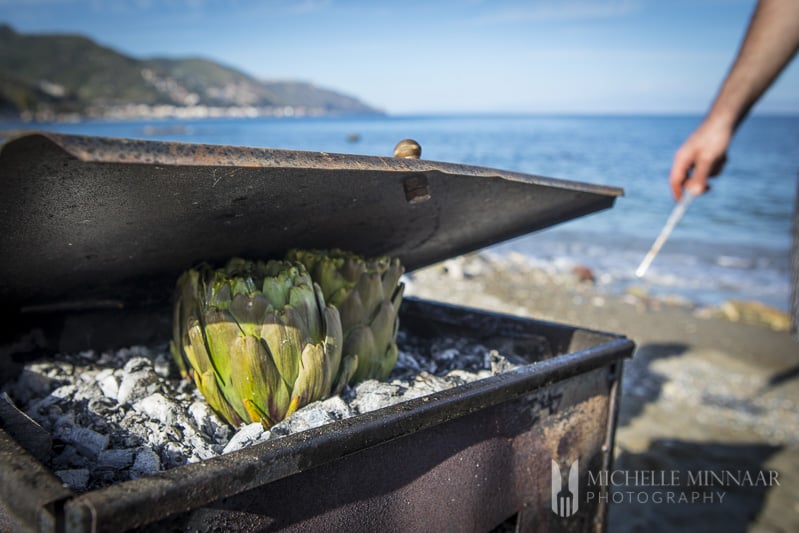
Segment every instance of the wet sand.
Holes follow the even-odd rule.
[[[414,272],[409,278],[408,295],[623,334],[637,342],[637,352],[625,365],[621,408],[616,438],[614,470],[679,472],[683,478],[698,471],[749,473],[754,476],[776,470],[779,485],[705,487],[704,502],[658,502],[658,487],[642,487],[610,507],[610,532],[657,531],[753,531],[758,532],[799,531],[799,347],[786,331],[778,331],[763,325],[735,322],[717,316],[715,310],[697,309],[682,300],[650,299],[642,290],[623,295],[606,294],[587,279],[589,272],[551,272],[533,268],[520,256],[509,256],[500,261],[484,255],[470,255]]]

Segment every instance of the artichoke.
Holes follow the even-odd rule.
[[[399,322],[398,313],[402,298],[404,287],[399,281],[404,269],[397,258],[382,257],[366,259],[354,254],[336,249],[329,251],[307,250],[290,250],[286,259],[304,264],[313,279],[321,288],[325,301],[339,309],[344,337],[343,356],[346,362],[342,367],[349,371],[350,367],[349,358],[356,358],[357,366],[349,382],[354,383],[369,379],[386,379],[394,366],[398,355],[396,340]]]
[[[285,261],[253,262],[234,258],[224,268],[215,270],[205,264],[187,271],[178,279],[174,321],[174,334],[171,350],[183,375],[191,377],[212,408],[233,426],[259,421],[266,427],[273,425],[304,405],[335,393],[346,385],[354,366],[351,359],[347,371],[340,371],[343,341],[343,334],[338,310],[325,302],[321,289],[312,281],[303,264]]]

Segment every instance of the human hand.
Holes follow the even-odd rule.
[[[709,189],[708,179],[720,173],[726,161],[726,152],[731,140],[733,132],[732,128],[708,119],[703,122],[687,139],[675,154],[669,180],[674,197],[678,201],[682,196],[683,190],[687,190],[696,195],[700,195]]]

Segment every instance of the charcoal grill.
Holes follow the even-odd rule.
[[[397,255],[410,270],[612,206],[619,189],[490,169],[419,160],[29,133],[6,143],[0,153],[0,185],[4,205],[0,213],[0,301],[12,327],[2,333],[2,379],[6,380],[34,337],[38,350],[102,349],[169,339],[170,299],[177,274],[202,259],[220,263],[231,256],[276,257],[291,247],[338,247],[369,255]],[[42,531],[202,530],[290,531],[485,531],[514,522],[518,531],[602,531],[605,527],[607,500],[581,501],[573,516],[561,517],[553,509],[553,462],[565,470],[579,459],[579,485],[584,487],[589,473],[610,468],[622,364],[635,347],[629,339],[614,334],[408,298],[402,305],[401,327],[423,337],[451,334],[518,347],[530,363],[510,372],[197,463],[80,494],[73,493],[5,431],[0,428],[0,525]]]

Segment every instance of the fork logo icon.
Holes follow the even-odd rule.
[[[570,466],[567,485],[563,488],[563,477],[558,463],[552,460],[552,497],[551,504],[553,512],[560,517],[568,517],[573,515],[578,511],[579,503],[579,494],[578,477],[579,471],[578,460],[575,460]]]

